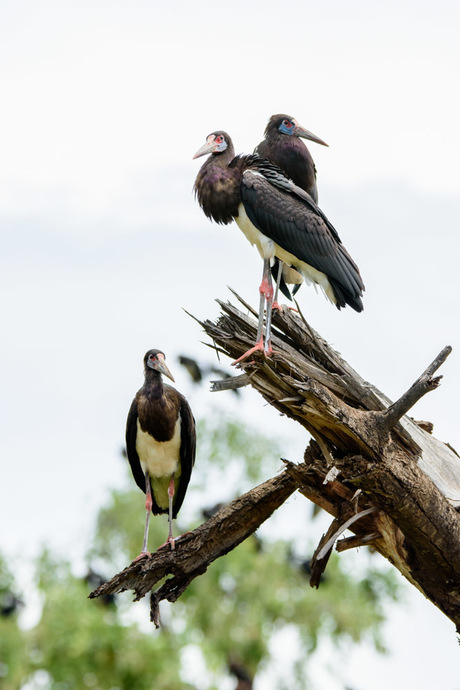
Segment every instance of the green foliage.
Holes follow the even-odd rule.
[[[109,608],[100,603],[87,599],[88,587],[82,580],[73,577],[68,563],[56,560],[46,552],[41,558],[38,569],[40,588],[45,596],[41,622],[33,632],[33,641],[36,648],[40,650],[39,666],[47,670],[51,676],[50,688],[70,690],[85,688],[118,688],[122,690],[151,690],[153,677],[156,689],[167,690],[185,687],[178,674],[178,657],[168,633],[147,635],[140,631],[137,625],[123,623],[115,608]]]
[[[26,640],[17,625],[17,612],[13,611],[10,615],[4,616],[0,616],[0,687],[3,690],[17,690],[20,686],[21,680],[23,677],[23,661],[27,654],[27,645]],[[10,597],[18,594],[14,578],[3,557],[0,555],[0,607],[6,605]]]
[[[205,574],[197,579],[174,605],[162,607],[163,627],[159,632],[147,626],[148,610],[143,603],[132,604],[129,593],[118,597],[116,606],[108,606],[97,600],[87,600],[89,586],[73,574],[69,563],[45,551],[36,566],[37,586],[42,596],[43,610],[38,626],[29,631],[21,631],[15,619],[0,619],[1,689],[18,690],[28,681],[27,689],[68,690],[91,688],[99,690],[189,689],[183,650],[199,650],[207,672],[199,688],[218,689],[230,661],[234,660],[254,676],[270,662],[270,645],[276,635],[288,630],[298,639],[298,652],[292,656],[277,686],[306,688],[306,663],[324,634],[336,644],[372,638],[378,649],[382,648],[379,632],[386,600],[396,595],[393,573],[374,567],[365,567],[367,560],[362,553],[362,571],[359,578],[346,568],[347,555],[331,557],[324,582],[318,591],[311,589],[299,558],[293,555],[294,545],[305,544],[304,525],[292,536],[293,542],[252,536],[229,554],[213,563]],[[280,451],[274,443],[235,422],[217,418],[199,425],[200,441],[190,501],[205,506],[213,505],[212,486],[227,490],[226,500],[273,474],[279,464]],[[144,501],[142,492],[135,488],[127,491],[115,491],[99,513],[96,534],[88,556],[109,575],[127,564],[140,550],[144,518]],[[161,544],[165,540],[167,525],[161,516],[151,519],[151,544]],[[15,589],[12,577],[0,559],[0,589]],[[145,622],[141,627],[134,620],[134,616]],[[296,681],[289,686],[286,680],[289,676]],[[37,674],[41,674],[39,684],[34,684]]]
[[[202,482],[209,491],[210,484],[208,478],[210,474],[217,473],[220,484],[225,484],[226,478],[231,478],[235,495],[240,495],[256,484],[270,477],[279,465],[281,452],[277,442],[272,438],[253,429],[239,420],[225,417],[221,414],[216,413],[213,417],[199,421],[197,432],[198,441],[197,458],[197,469]]]

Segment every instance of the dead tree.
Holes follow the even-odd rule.
[[[460,628],[460,458],[454,450],[431,435],[432,424],[412,420],[407,413],[422,396],[438,386],[442,376],[433,376],[452,350],[447,346],[410,388],[394,404],[372,385],[362,379],[308,324],[301,315],[286,309],[274,314],[273,346],[275,351],[271,359],[259,354],[241,365],[244,373],[226,381],[215,382],[214,389],[220,390],[249,384],[280,412],[294,419],[308,430],[313,439],[305,450],[304,461],[298,465],[286,460],[281,473],[224,507],[198,528],[176,542],[176,551],[162,548],[150,557],[133,563],[93,592],[91,597],[133,589],[136,601],[151,591],[151,618],[158,625],[161,599],[175,601],[195,577],[203,574],[211,562],[230,551],[250,535],[296,490],[334,516],[330,528],[319,544],[312,561],[311,585],[317,587],[334,544],[339,551],[369,544],[396,567],[415,586]],[[199,321],[218,352],[237,358],[251,346],[255,339],[256,322],[229,303],[219,302],[223,313],[217,321]],[[348,528],[354,536],[337,539]],[[163,577],[168,577],[158,590],[152,590]],[[240,300],[247,311],[254,313],[248,305]]]

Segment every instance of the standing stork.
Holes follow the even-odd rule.
[[[270,356],[272,351],[270,334],[273,291],[270,268],[275,257],[297,270],[307,282],[320,286],[329,300],[339,309],[348,305],[359,312],[363,309],[361,297],[365,288],[358,268],[344,247],[335,229],[309,195],[285,176],[280,168],[254,154],[235,156],[232,140],[225,131],[215,131],[208,136],[204,145],[197,152],[193,158],[211,154],[198,173],[194,187],[198,201],[206,216],[218,223],[227,224],[234,219],[251,244],[255,244],[264,262],[263,274],[261,283],[258,331],[255,346],[242,356],[237,362],[260,349]],[[265,351],[263,341],[263,322],[265,301],[267,305]]]
[[[309,150],[301,139],[306,139],[327,147],[327,143],[311,132],[300,125],[295,118],[285,114],[275,114],[270,117],[264,133],[264,138],[255,149],[254,153],[269,160],[280,168],[295,184],[308,193],[316,204],[318,203],[318,195],[315,164]],[[301,274],[276,259],[270,271],[276,280],[276,290],[273,307],[277,306],[277,293],[279,288],[287,298],[292,299],[287,283],[294,284],[292,295],[296,293],[302,282]]]
[[[147,546],[150,511],[154,514],[168,513],[169,530],[167,542],[175,549],[172,527],[172,521],[177,515],[182,505],[190,479],[195,459],[196,436],[195,421],[188,403],[184,396],[171,386],[163,383],[162,374],[174,382],[174,378],[166,364],[164,353],[157,349],[151,349],[144,355],[144,385],[136,394],[128,414],[126,429],[126,445],[128,458],[135,481],[146,495],[146,518],[142,551],[139,557],[149,554]]]

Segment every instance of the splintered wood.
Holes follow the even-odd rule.
[[[333,523],[318,547],[313,563],[311,584],[317,587],[335,542],[338,551],[370,544],[449,617],[460,631],[460,517],[456,509],[460,504],[460,459],[454,449],[433,437],[431,423],[416,424],[406,413],[423,395],[439,386],[441,376],[433,377],[452,349],[445,347],[412,386],[394,404],[375,387],[361,378],[322,337],[316,333],[301,315],[285,308],[274,313],[272,339],[274,355],[267,359],[261,352],[241,363],[239,375],[214,385],[217,392],[250,384],[268,403],[303,426],[312,436],[302,463],[285,462],[285,468],[280,474],[232,502],[191,533],[178,540],[176,551],[159,550],[150,557],[131,565],[92,593],[92,597],[132,589],[137,599],[144,596],[164,577],[170,576],[151,597],[151,619],[159,623],[159,602],[163,599],[176,600],[195,576],[204,574],[211,561],[226,554],[250,535],[296,490],[332,515]],[[254,344],[257,325],[252,315],[255,311],[236,295],[247,314],[228,302],[219,302],[222,312],[217,320],[199,321],[219,356],[239,357]],[[336,540],[347,528],[355,535]],[[402,390],[409,383],[401,382]]]

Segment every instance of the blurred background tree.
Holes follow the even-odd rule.
[[[300,498],[304,520],[276,513],[260,531],[223,558],[216,560],[202,577],[196,579],[176,603],[162,608],[162,628],[157,632],[148,621],[147,603],[132,603],[129,595],[88,601],[87,595],[101,579],[127,565],[140,549],[144,519],[143,496],[134,485],[127,469],[127,489],[114,491],[99,513],[93,541],[88,550],[88,573],[85,578],[74,575],[69,559],[44,551],[35,566],[36,583],[43,605],[38,623],[32,629],[22,629],[18,622],[22,599],[9,567],[0,559],[0,687],[5,690],[71,690],[91,687],[96,690],[169,690],[193,688],[210,690],[259,688],[257,679],[269,671],[273,689],[313,687],[308,677],[309,664],[322,638],[327,637],[338,649],[347,641],[371,640],[377,649],[384,651],[380,633],[386,602],[398,594],[394,574],[376,559],[361,557],[359,575],[347,568],[347,558],[332,556],[323,583],[318,591],[309,588],[308,560],[315,543],[304,535],[313,532],[306,499]],[[226,502],[277,472],[281,453],[275,441],[216,412],[199,424],[197,464],[186,502],[195,508],[187,525],[180,518],[178,530],[195,527],[222,502]],[[151,520],[150,547],[163,543],[167,528],[163,516]],[[278,643],[288,650],[281,667],[273,661]]]

